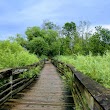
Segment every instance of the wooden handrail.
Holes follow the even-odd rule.
[[[110,89],[108,89],[104,87],[89,77],[80,72],[75,69],[72,65],[66,64],[62,62],[52,59],[52,63],[56,66],[61,73],[63,72],[64,74],[64,69],[67,68],[69,68],[71,73],[73,77],[72,88],[71,90],[73,95],[74,101],[77,103],[74,105],[79,106],[81,107],[79,107],[80,109],[78,110],[89,110],[87,109],[94,110],[110,110]],[[62,70],[61,65],[64,66],[65,64],[65,66]],[[68,71],[68,70],[69,69],[65,70]]]
[[[42,66],[43,68],[44,62],[45,64],[44,60],[42,60],[38,62],[33,64],[21,67],[12,68],[1,70],[0,71],[0,80],[3,80],[1,81],[5,80],[6,81],[7,79],[7,83],[3,84],[0,88],[0,106],[6,101],[10,98],[15,94],[23,89],[32,82],[35,78],[35,76],[34,76],[31,78],[19,78],[19,74],[23,74],[23,72],[29,71],[29,70],[34,68],[38,66]]]

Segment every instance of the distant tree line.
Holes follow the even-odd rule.
[[[12,40],[17,41],[19,44],[28,50],[32,53],[34,53],[39,56],[45,55],[46,56],[52,57],[58,55],[62,55],[79,54],[87,55],[91,52],[94,55],[98,55],[98,54],[102,55],[106,53],[106,51],[110,50],[110,30],[103,28],[100,26],[95,27],[95,31],[94,33],[89,30],[89,22],[81,21],[78,27],[75,22],[66,22],[62,28],[59,26],[50,21],[46,20],[48,21],[44,21],[42,27],[35,26],[31,27],[28,27],[25,33],[27,37],[25,40],[20,34],[17,34],[17,37],[10,40]]]

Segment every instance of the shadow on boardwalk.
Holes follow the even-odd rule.
[[[46,63],[43,69],[39,78],[36,78],[36,79],[32,84],[22,91],[15,96],[4,104],[2,109],[0,109],[1,110],[73,110],[73,102],[72,97],[68,90],[64,87],[64,83],[63,82],[59,76],[57,72],[55,67],[50,63]]]

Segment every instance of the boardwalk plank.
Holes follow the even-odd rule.
[[[71,98],[73,96],[67,94],[68,91],[64,88],[63,82],[59,76],[56,70],[56,68],[50,63],[45,64],[45,65],[37,82],[35,81],[29,86],[24,90],[16,95],[19,97],[12,99],[11,99],[4,104],[6,106],[3,106],[8,108],[8,110],[70,110],[66,108],[70,106],[73,107],[73,102],[66,102],[67,98]]]

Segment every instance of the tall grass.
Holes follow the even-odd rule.
[[[110,88],[110,52],[107,52],[106,55],[102,56],[94,56],[90,55],[86,56],[80,55],[64,56],[58,56],[56,57],[57,59],[66,63],[71,64],[79,71],[80,71],[85,74],[87,75],[101,84],[107,88]]]
[[[23,48],[18,44],[15,42],[11,42],[7,40],[5,41],[0,41],[0,69],[6,68],[10,68],[15,67],[23,66],[34,63],[39,61],[36,55],[32,54],[30,54],[27,50]]]

